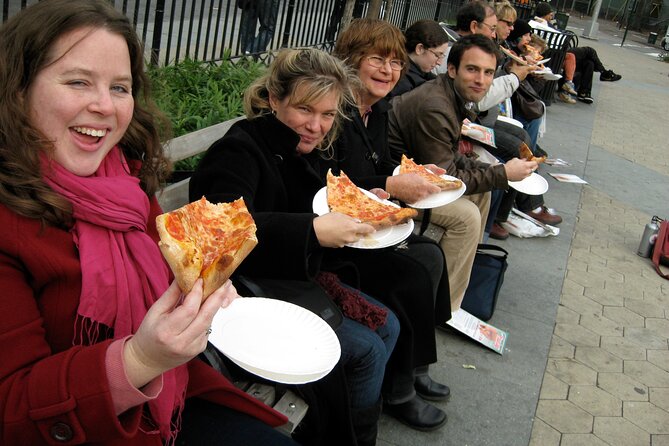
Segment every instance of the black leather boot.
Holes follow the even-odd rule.
[[[450,387],[432,380],[428,375],[420,375],[415,378],[414,386],[417,393],[423,398],[430,401],[442,401],[448,399],[450,396]]]
[[[434,406],[426,402],[416,395],[413,399],[401,404],[384,404],[384,411],[406,425],[414,429],[422,431],[431,431],[437,429],[445,424],[447,420],[447,416],[445,412]]]

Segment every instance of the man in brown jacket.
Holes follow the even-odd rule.
[[[515,158],[504,164],[490,165],[467,158],[458,152],[462,121],[466,118],[474,120],[475,116],[471,111],[474,104],[480,101],[489,89],[495,73],[497,49],[493,41],[482,35],[476,34],[462,37],[452,48],[449,55],[447,72],[411,91],[393,99],[389,119],[389,141],[393,155],[397,162],[403,152],[420,164],[434,163],[445,169],[447,174],[461,179],[467,186],[467,195],[445,206],[432,210],[432,222],[446,229],[440,243],[447,260],[451,295],[452,311],[459,309],[467,287],[477,245],[481,240],[490,202],[490,189],[507,189],[509,180],[518,181],[530,175],[537,167],[536,163]]]

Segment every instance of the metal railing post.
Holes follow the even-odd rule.
[[[162,27],[163,23],[164,13],[165,0],[157,0],[156,7],[152,40],[150,64],[154,66],[158,65],[159,61],[159,57],[161,48],[162,32]]]
[[[295,6],[296,0],[289,0],[284,21],[285,25],[281,44],[281,48],[287,48],[289,41],[291,33],[291,29],[293,17]]]

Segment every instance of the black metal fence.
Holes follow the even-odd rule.
[[[205,61],[214,61],[229,57],[235,59],[250,53],[259,55],[282,47],[315,46],[327,49],[331,48],[337,35],[339,18],[346,0],[264,0],[266,11],[276,11],[274,29],[266,34],[265,47],[250,50],[243,45],[241,31],[246,12],[238,7],[238,0],[109,0],[112,4],[131,19],[147,50],[147,59],[154,64],[172,64],[188,58]],[[457,10],[465,0],[385,0],[380,15],[403,30],[417,20],[427,18],[439,21],[453,21]],[[0,0],[2,4],[2,21],[38,0]],[[368,0],[357,0],[354,14],[365,15],[368,7]],[[261,32],[260,25],[251,19],[250,38]]]

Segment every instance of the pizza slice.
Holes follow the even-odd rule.
[[[546,156],[540,157],[535,157],[532,152],[530,148],[525,143],[521,143],[520,150],[520,158],[529,161],[534,161],[538,163],[542,163],[546,160]]]
[[[193,202],[171,212],[160,215],[155,219],[160,238],[159,246],[163,255],[170,266],[183,293],[189,292],[198,278],[202,277],[204,281],[204,289],[203,300],[225,283],[237,267],[257,244],[256,227],[252,217],[248,211],[242,198],[230,203],[211,204],[203,196],[199,201]]]
[[[417,164],[411,158],[407,158],[404,154],[402,156],[399,173],[401,174],[414,173],[422,177],[431,183],[437,185],[443,191],[458,189],[462,187],[462,182],[459,180],[451,180],[443,178],[440,176],[435,174],[425,167],[425,166]]]
[[[383,203],[368,196],[363,192],[342,172],[338,177],[328,170],[327,177],[327,202],[331,211],[346,214],[364,223],[371,224],[374,228],[379,229],[403,223],[417,216],[417,210],[408,208],[403,208]]]

